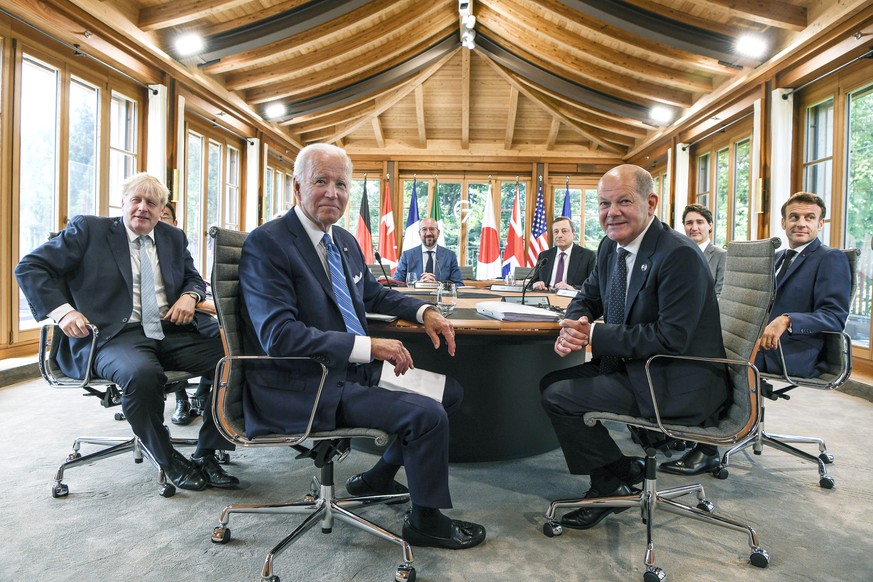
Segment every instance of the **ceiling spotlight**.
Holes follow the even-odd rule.
[[[462,46],[467,49],[471,50],[475,49],[475,42],[476,30],[468,30],[463,33],[462,38]]]
[[[673,119],[673,111],[667,107],[661,106],[655,106],[650,111],[649,116],[651,120],[659,124],[669,124]]]
[[[265,108],[265,115],[267,119],[275,119],[281,117],[286,114],[286,109],[284,104],[276,102],[269,105]]]
[[[475,28],[476,22],[476,17],[471,14],[467,14],[462,17],[462,24],[464,28],[471,29]]]
[[[763,58],[767,50],[767,44],[764,38],[756,35],[747,34],[739,37],[736,42],[735,47],[735,51],[739,54],[746,57],[757,59]]]
[[[177,38],[174,43],[174,45],[178,55],[184,57],[194,55],[202,51],[204,46],[202,37],[195,33],[185,33]]]

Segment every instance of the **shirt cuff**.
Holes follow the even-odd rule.
[[[416,314],[416,319],[418,323],[424,323],[423,316],[424,312],[428,309],[432,309],[437,310],[434,306],[429,304],[425,304],[419,308]]]
[[[64,303],[64,304],[56,308],[49,313],[49,316],[57,325],[64,316],[70,312],[76,310],[68,303]]]
[[[354,339],[354,344],[349,359],[349,363],[359,364],[368,363],[372,360],[371,353],[371,339],[367,336],[356,335]]]

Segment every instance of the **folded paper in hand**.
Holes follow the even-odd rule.
[[[413,393],[429,397],[438,402],[442,402],[446,379],[445,375],[416,368],[407,370],[405,374],[396,375],[392,364],[383,361],[381,374],[378,386],[388,390]]]
[[[484,301],[476,304],[477,313],[496,319],[504,321],[535,322],[553,322],[559,320],[559,315],[553,311],[528,305],[524,305],[497,301]]]

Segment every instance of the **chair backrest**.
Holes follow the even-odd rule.
[[[463,280],[470,280],[474,279],[474,268],[471,264],[458,267],[460,268],[461,276]]]
[[[532,267],[516,267],[514,271],[514,277],[518,282],[529,277],[533,269]]]
[[[239,265],[243,245],[248,233],[230,230],[211,226],[209,233],[214,241],[214,251],[212,282],[213,297],[221,328],[221,334],[227,356],[238,356],[243,354],[241,323],[239,319],[240,305]],[[216,424],[223,435],[235,442],[246,435],[242,403],[244,379],[240,366],[228,366],[223,368],[223,379],[216,371],[213,399]]]
[[[768,321],[770,309],[775,298],[775,281],[774,276],[775,252],[782,242],[777,238],[757,241],[736,241],[728,243],[725,270],[724,285],[719,300],[720,320],[724,345],[727,359],[753,364],[757,351],[758,341]],[[731,404],[711,436],[732,441],[738,436],[752,431],[759,421],[760,407],[760,392],[757,378],[750,367],[729,366]]]

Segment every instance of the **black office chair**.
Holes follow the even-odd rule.
[[[95,376],[91,372],[99,330],[94,326],[89,324],[91,331],[91,342],[85,378],[71,378],[62,372],[57,361],[57,355],[61,343],[54,338],[63,338],[63,333],[59,326],[48,324],[41,328],[38,358],[38,366],[43,377],[51,386],[59,388],[76,388],[84,390],[86,395],[98,397],[103,407],[113,407],[121,404],[121,394],[117,386],[112,382]],[[166,498],[175,494],[175,487],[166,477],[163,471],[136,435],[127,438],[88,436],[79,437],[74,440],[72,451],[58,468],[51,491],[54,498],[64,497],[69,494],[69,487],[63,481],[65,470],[131,451],[136,463],[141,463],[145,455],[159,471],[160,494]],[[165,371],[168,378],[167,385],[189,379],[193,375],[179,371]],[[171,443],[175,446],[196,446],[198,439],[171,438]],[[83,456],[80,452],[81,444],[91,444],[106,447]],[[123,419],[122,413],[116,413],[116,419]],[[223,458],[227,460],[227,455],[223,453]]]
[[[766,431],[763,417],[757,431],[725,452],[719,466],[712,471],[716,477],[724,479],[729,476],[728,466],[732,455],[751,446],[755,455],[763,454],[763,446],[767,445],[814,464],[819,468],[819,486],[828,489],[834,488],[835,483],[834,478],[827,473],[827,465],[833,463],[834,457],[827,449],[823,438],[772,433]],[[784,374],[761,374],[766,379],[785,383],[784,387],[773,389],[769,385],[764,388],[763,395],[771,400],[790,399],[789,391],[802,386],[828,390],[838,388],[850,377],[852,367],[851,348],[851,339],[845,331],[837,332],[821,332],[825,340],[822,360],[827,364],[827,370],[818,377],[808,378],[790,376],[787,372],[781,342],[778,349]],[[850,299],[854,296],[857,286],[857,277],[856,270],[860,249],[852,248],[843,250],[849,261],[851,277]],[[815,456],[793,446],[787,443],[818,444],[819,455]]]
[[[776,248],[781,244],[778,238],[770,240],[729,243],[724,286],[719,303],[726,358],[706,358],[686,356],[657,355],[650,357],[646,365],[649,387],[656,413],[656,420],[602,412],[592,412],[584,415],[585,422],[592,427],[599,421],[612,421],[663,433],[672,438],[723,446],[733,444],[755,432],[761,415],[760,375],[753,364],[759,338],[766,324],[774,296],[774,281],[773,272]],[[735,519],[714,513],[716,507],[706,498],[702,484],[687,485],[661,490],[657,489],[656,450],[650,447],[646,451],[646,476],[642,491],[630,495],[607,498],[555,500],[550,504],[543,529],[544,534],[550,537],[560,535],[563,529],[556,517],[557,510],[587,506],[624,508],[639,507],[641,518],[647,529],[647,544],[644,556],[644,582],[658,582],[665,577],[664,571],[655,564],[653,535],[655,511],[661,510],[707,523],[745,533],[752,551],[750,561],[753,566],[764,568],[769,564],[769,553],[759,545],[757,535],[753,528]],[[706,427],[672,424],[661,418],[649,369],[653,363],[666,358],[724,364],[728,367],[732,400],[716,426]],[[675,500],[680,497],[696,492],[698,502],[694,507]]]
[[[214,543],[224,544],[231,540],[231,530],[227,527],[231,513],[305,514],[306,518],[267,554],[261,576],[262,582],[279,582],[279,577],[273,574],[273,559],[319,522],[323,533],[331,533],[334,518],[402,547],[402,563],[396,568],[395,577],[396,582],[414,581],[416,576],[411,546],[399,536],[349,510],[366,505],[408,501],[408,494],[339,498],[335,497],[334,464],[343,460],[350,453],[350,438],[370,438],[379,446],[387,445],[392,436],[382,431],[366,428],[341,428],[331,431],[311,432],[327,372],[326,366],[314,359],[302,357],[265,357],[244,355],[239,314],[239,259],[247,233],[212,227],[209,234],[214,240],[213,290],[226,354],[216,368],[213,402],[213,412],[218,428],[227,439],[239,445],[248,447],[269,446],[292,447],[300,453],[296,458],[310,458],[320,470],[320,478],[313,477],[309,491],[300,502],[248,505],[240,504],[227,505],[222,511],[211,538]],[[321,381],[310,410],[306,411],[308,422],[306,430],[299,434],[275,434],[253,437],[246,436],[242,401],[246,368],[260,363],[282,361],[289,365],[288,378],[292,378],[307,365],[321,372]]]
[[[474,266],[470,265],[464,265],[459,267],[461,274],[462,280],[475,280]]]

